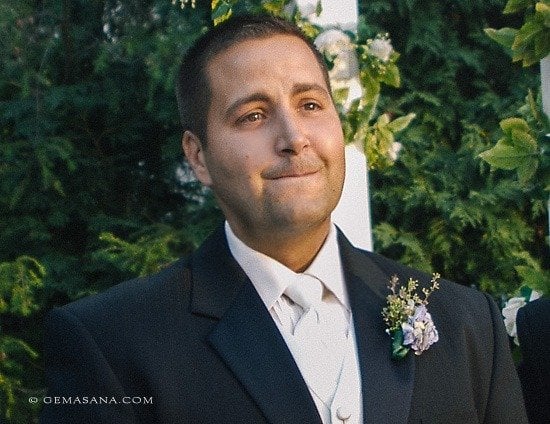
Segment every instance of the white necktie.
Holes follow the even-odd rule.
[[[340,378],[346,348],[347,332],[347,320],[340,304],[323,302],[323,284],[316,278],[307,274],[303,274],[284,291],[286,295],[305,310],[296,324],[293,332],[294,344],[293,353],[298,366],[311,390],[329,410]]]

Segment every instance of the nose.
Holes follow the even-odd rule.
[[[277,153],[283,155],[297,155],[305,148],[311,144],[303,125],[298,116],[291,111],[283,111],[279,113],[277,136]]]

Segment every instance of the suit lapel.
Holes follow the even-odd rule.
[[[193,289],[192,308],[193,312],[220,320],[208,337],[208,341],[255,401],[269,423],[288,423],[293,422],[320,423],[320,418],[306,385],[277,327],[250,281],[237,263],[230,254],[222,226],[203,245],[193,257]]]
[[[208,337],[208,341],[255,401],[269,423],[305,422],[310,423],[320,423],[320,418],[306,385],[277,327],[250,281],[230,253],[222,226],[193,255],[192,263],[193,281],[192,310],[196,313],[220,320]],[[364,416],[365,423],[377,423],[382,422],[407,423],[414,382],[414,355],[408,355],[403,361],[391,361],[390,356],[390,338],[385,332],[385,328],[381,315],[387,293],[387,287],[392,271],[382,269],[370,258],[371,254],[359,251],[340,233],[339,241],[346,282],[353,316],[361,370]]]
[[[386,334],[381,312],[386,303],[387,287],[391,275],[381,270],[367,254],[353,247],[340,232],[339,238],[342,260],[354,322],[361,370],[364,416],[365,423],[389,422],[394,423],[407,423],[414,384],[414,355],[408,355],[403,361],[393,361],[390,357],[390,337]]]

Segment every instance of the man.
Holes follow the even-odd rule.
[[[521,393],[498,310],[488,296],[446,281],[430,299],[429,309],[439,332],[439,341],[420,355],[409,354],[400,361],[390,359],[390,343],[381,314],[386,303],[387,285],[394,274],[404,282],[411,276],[425,285],[431,278],[374,254],[355,249],[331,223],[330,216],[340,197],[344,176],[343,133],[332,101],[326,67],[313,46],[294,26],[274,18],[245,16],[227,21],[203,36],[184,58],[178,81],[178,98],[184,129],[183,150],[198,179],[212,190],[227,221],[189,258],[180,260],[157,275],[117,285],[106,292],[54,310],[48,319],[45,351],[49,397],[42,415],[42,423],[427,423],[527,423]],[[314,301],[300,290],[310,287],[317,297]],[[71,402],[51,402],[54,398],[72,397]],[[85,406],[73,400],[87,396]],[[113,401],[97,405],[100,396]]]

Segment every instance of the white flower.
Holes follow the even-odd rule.
[[[403,147],[401,143],[397,142],[393,142],[388,152],[388,153],[389,158],[393,161],[396,161],[398,157],[398,155],[402,148]]]
[[[349,37],[343,31],[335,29],[331,29],[321,33],[314,41],[315,45],[320,52],[327,55],[332,58],[333,64],[332,68],[329,72],[329,75],[333,89],[337,89],[348,88],[348,96],[344,105],[346,109],[350,106],[352,101],[361,97],[362,93],[359,77],[359,64],[354,45]]]
[[[528,301],[523,297],[513,297],[508,300],[506,304],[502,310],[502,314],[504,318],[504,322],[506,330],[510,337],[513,337],[515,344],[519,346],[519,340],[517,334],[517,327],[516,323],[517,315],[519,309],[527,304],[527,302],[531,302],[541,297],[541,293],[534,290],[531,290]]]
[[[368,50],[369,54],[378,58],[383,62],[387,62],[389,60],[390,56],[393,51],[393,47],[390,40],[384,37],[378,37],[370,42]]]
[[[356,54],[354,50],[343,50],[337,55],[336,55],[333,61],[333,66],[329,73],[331,80],[349,80],[354,78],[359,75],[359,67],[358,60]]]
[[[337,29],[329,29],[319,34],[314,41],[314,43],[318,50],[322,53],[327,54],[332,56],[336,56],[343,51],[349,50],[353,50],[353,45],[350,40],[349,36],[342,31]]]
[[[522,297],[514,297],[509,299],[502,311],[502,313],[507,333],[514,338],[515,345],[519,345],[519,341],[517,336],[517,332],[516,319],[519,308],[520,308],[526,305],[526,300]]]
[[[316,14],[318,0],[296,0],[295,2],[302,17],[306,17],[306,18],[312,15]]]
[[[340,30],[335,29],[331,29],[321,33],[314,41],[315,45],[320,52],[331,57],[333,62],[332,68],[329,72],[329,75],[333,89],[348,88],[348,96],[343,106],[346,110],[354,100],[361,97],[362,91],[359,79],[359,65],[354,45],[349,36]]]

